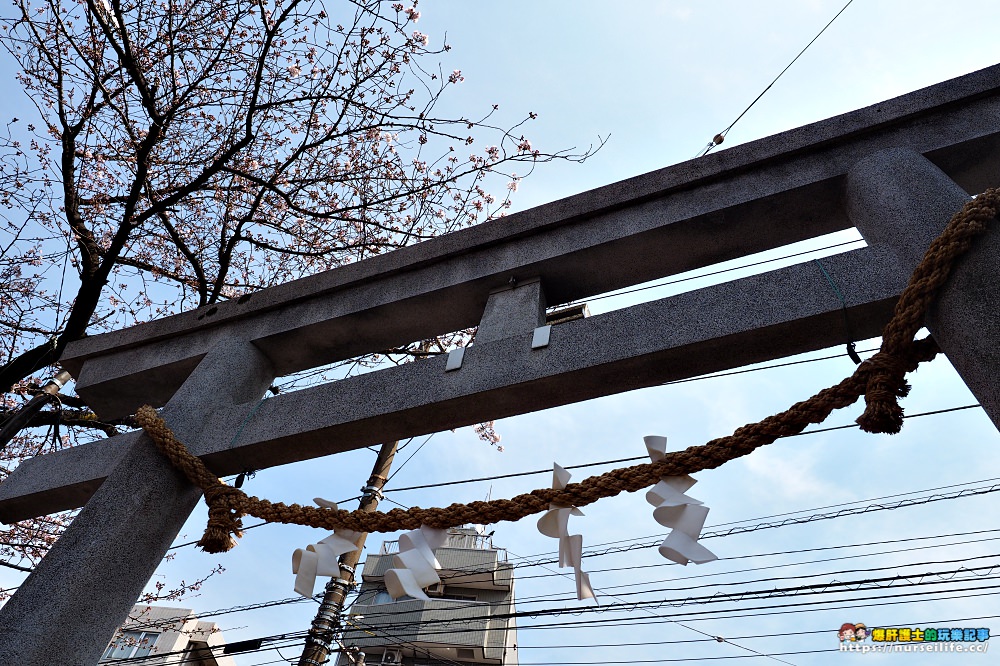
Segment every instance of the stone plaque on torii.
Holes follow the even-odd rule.
[[[842,344],[848,339],[844,313],[856,340],[877,336],[922,252],[970,195],[1000,184],[1000,65],[869,107],[577,195],[401,250],[215,305],[72,343],[60,363],[77,378],[76,390],[103,419],[128,415],[142,404],[165,405],[161,414],[181,439],[219,476],[319,457],[372,444],[520,414]],[[28,460],[0,486],[0,520],[11,522],[83,506],[78,517],[0,612],[0,662],[24,665],[95,664],[201,496],[155,449],[144,433],[135,432]],[[1000,230],[990,229],[960,262],[928,318],[927,327],[995,424],[1000,426],[1000,326]],[[545,308],[852,227],[859,228],[869,247],[789,267],[555,326],[544,345],[532,333],[544,324]],[[461,355],[432,358],[270,398],[260,405],[235,441],[234,437],[275,377],[479,324],[476,342]],[[846,298],[843,304],[823,271]]]

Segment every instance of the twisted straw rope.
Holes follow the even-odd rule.
[[[559,489],[543,488],[507,499],[456,504],[443,508],[394,509],[388,512],[351,512],[272,502],[257,498],[225,484],[180,442],[151,406],[143,406],[136,412],[136,419],[166,458],[204,492],[209,509],[208,526],[198,545],[208,552],[228,551],[242,533],[242,515],[251,515],[269,522],[292,523],[327,529],[342,528],[365,532],[386,532],[417,529],[421,524],[442,528],[473,522],[483,524],[516,520],[547,509],[550,503],[580,507],[623,492],[634,492],[655,484],[661,477],[689,474],[716,467],[781,438],[801,433],[808,425],[822,423],[833,411],[853,404],[863,394],[866,398],[866,411],[856,420],[863,430],[873,433],[899,433],[904,413],[897,400],[910,390],[904,377],[922,362],[931,360],[940,350],[932,338],[914,340],[929,307],[959,257],[970,248],[973,240],[1000,211],[1000,189],[990,189],[965,205],[930,246],[899,299],[890,322],[886,326],[880,351],[855,369],[853,375],[778,414],[739,428],[731,435],[666,455],[661,461],[617,469]]]

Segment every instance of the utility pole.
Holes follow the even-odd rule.
[[[357,550],[341,555],[339,562],[340,576],[329,581],[325,587],[324,598],[311,626],[302,655],[298,661],[299,666],[320,666],[327,662],[335,634],[340,628],[340,617],[347,595],[354,582],[355,570],[360,558],[368,533],[362,533],[356,542]],[[398,441],[382,443],[371,474],[364,488],[359,510],[366,512],[374,512],[382,495],[381,491],[385,484],[397,449]],[[363,666],[363,659],[359,662],[355,660],[356,666]]]

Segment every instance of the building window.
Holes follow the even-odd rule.
[[[402,601],[414,600],[414,598],[408,595],[404,595],[395,600],[390,596],[388,592],[384,590],[380,590],[375,595],[371,603],[373,605],[387,604]]]
[[[107,649],[101,660],[114,660],[148,656],[160,633],[153,632],[131,631],[124,631]]]

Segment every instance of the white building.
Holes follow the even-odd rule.
[[[196,665],[201,666],[236,666],[230,656],[223,656],[221,648],[210,649],[225,643],[216,623],[198,620],[191,609],[157,606],[135,605],[127,621],[117,633],[102,657],[100,664],[113,664],[116,660],[140,657],[145,657],[141,663],[145,666],[157,666],[168,663],[172,666]]]
[[[346,620],[343,642],[349,648],[357,648],[364,653],[367,666],[389,665],[422,666],[431,664],[517,666],[516,626],[513,618],[498,617],[514,612],[514,585],[511,565],[507,561],[506,550],[493,547],[491,537],[474,528],[462,527],[449,530],[448,542],[434,552],[443,569],[438,572],[443,582],[426,589],[430,601],[408,598],[393,601],[385,590],[384,575],[393,565],[393,555],[399,550],[397,541],[385,542],[379,554],[366,557],[359,597]],[[343,653],[338,663],[344,666],[355,662]]]

